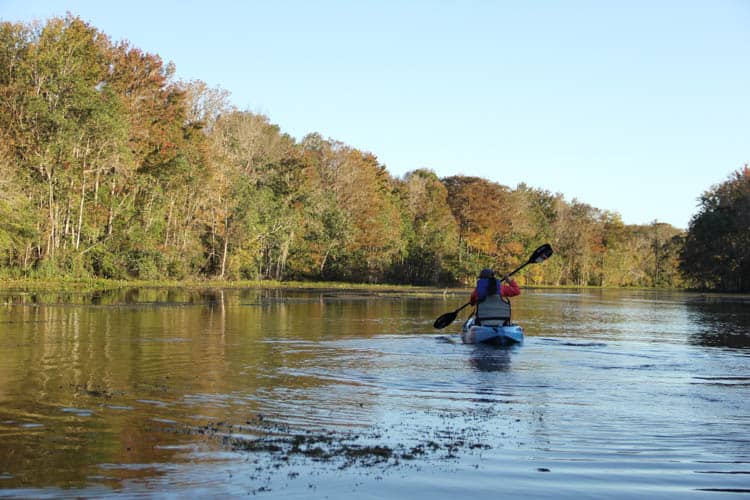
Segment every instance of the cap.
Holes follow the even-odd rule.
[[[484,269],[480,272],[479,277],[481,279],[488,279],[494,277],[494,271],[491,269],[487,268],[485,269]]]

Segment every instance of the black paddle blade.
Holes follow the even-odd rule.
[[[554,254],[552,247],[548,244],[544,244],[535,250],[529,260],[530,263],[538,263],[542,262]]]
[[[436,319],[433,325],[435,329],[440,329],[444,328],[452,323],[456,319],[458,311],[452,311],[442,315]]]

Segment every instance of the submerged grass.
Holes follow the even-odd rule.
[[[239,425],[221,422],[197,426],[187,426],[177,432],[217,439],[221,446],[234,452],[250,453],[260,455],[254,463],[259,466],[256,470],[276,470],[283,465],[292,466],[294,458],[332,464],[340,470],[356,467],[363,468],[378,467],[382,469],[401,466],[405,462],[421,459],[453,460],[464,454],[472,454],[491,449],[492,445],[486,442],[485,429],[462,426],[458,428],[431,429],[427,436],[410,443],[394,442],[388,438],[390,432],[381,428],[373,428],[356,432],[293,430],[285,426],[267,422],[262,419],[254,421],[249,420]],[[458,415],[446,415],[446,418],[456,418]]]

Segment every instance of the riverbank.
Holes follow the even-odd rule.
[[[364,291],[383,294],[394,293],[430,296],[440,295],[449,296],[467,293],[470,287],[443,287],[408,285],[314,281],[239,280],[237,281],[201,279],[175,280],[117,280],[98,278],[57,278],[53,279],[0,279],[0,292],[78,292],[82,293],[129,288],[173,288],[196,289],[266,289]],[[537,285],[527,284],[520,280],[521,289],[598,289],[605,290],[618,289],[641,290],[661,290],[699,292],[712,295],[722,293],[697,290],[662,288],[634,288],[567,285]]]
[[[466,293],[466,288],[442,288],[408,285],[331,282],[288,281],[264,280],[260,281],[250,280],[235,281],[217,280],[186,280],[182,281],[170,280],[159,281],[61,278],[44,280],[32,279],[0,279],[0,292],[52,292],[56,291],[69,292],[89,292],[130,288],[173,288],[196,289],[271,289],[365,291],[376,293],[407,293],[411,295],[451,295],[457,293]]]

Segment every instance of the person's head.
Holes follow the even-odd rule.
[[[481,271],[479,275],[479,279],[490,279],[495,277],[494,272],[492,269],[486,268]]]

